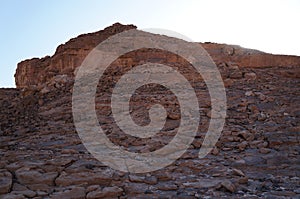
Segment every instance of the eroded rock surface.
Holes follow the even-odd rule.
[[[203,80],[194,77],[185,61],[175,55],[164,52],[146,49],[138,52],[132,52],[115,61],[107,72],[114,74],[114,79],[107,77],[99,83],[95,100],[98,119],[101,126],[111,141],[132,152],[147,152],[156,150],[169,142],[177,131],[180,119],[178,102],[173,94],[155,85],[137,91],[131,102],[133,120],[139,124],[146,124],[150,121],[146,114],[149,106],[159,102],[166,107],[168,115],[166,125],[163,131],[151,139],[138,139],[116,130],[111,132],[111,126],[115,125],[111,114],[109,96],[113,82],[130,68],[146,61],[157,62],[180,68],[187,75],[187,79],[194,79],[191,84],[195,87],[199,102],[201,119],[198,132],[191,146],[181,158],[165,168],[145,174],[135,174],[122,172],[111,169],[95,159],[85,148],[79,138],[73,123],[72,110],[72,89],[74,81],[72,74],[93,45],[118,32],[135,27],[117,24],[102,31],[81,36],[59,47],[54,56],[22,62],[19,66],[16,75],[17,89],[0,89],[0,119],[1,123],[0,134],[0,198],[224,198],[300,198],[300,106],[300,64],[299,57],[287,56],[276,56],[260,52],[219,44],[203,44],[215,60],[224,81],[227,97],[227,116],[225,126],[220,138],[211,154],[200,160],[197,156],[206,132],[211,115],[209,94]],[[256,61],[249,61],[251,56],[257,56]]]

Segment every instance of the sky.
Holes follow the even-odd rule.
[[[0,0],[0,51],[1,55],[0,64],[0,87],[15,87],[14,75],[18,62],[35,57],[43,57],[47,55],[53,55],[57,46],[80,34],[98,31],[117,22],[136,25],[138,29],[155,28],[166,29],[180,33],[197,42],[212,42],[234,44],[275,54],[300,55],[300,0],[181,0],[92,0],[86,1],[80,0]]]

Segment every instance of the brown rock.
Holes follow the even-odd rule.
[[[91,184],[105,185],[109,185],[112,179],[112,175],[110,173],[102,172],[87,172],[73,173],[69,174],[65,172],[62,172],[60,176],[57,179],[56,177],[55,183],[60,186],[66,186],[73,185],[86,184],[93,185]]]
[[[10,194],[6,194],[2,196],[1,195],[1,199],[25,199],[26,197],[24,195],[20,194],[12,193],[8,193]]]
[[[73,199],[84,199],[86,198],[85,189],[82,187],[73,187],[75,188],[68,189],[60,192],[56,192],[53,194],[51,196],[52,199],[60,199],[64,198]]]
[[[149,176],[147,177],[146,177],[144,182],[148,184],[153,185],[157,184],[158,181],[156,177],[154,176]]]
[[[251,73],[246,73],[245,72],[244,77],[247,81],[251,81],[256,80],[257,77],[255,73],[253,72],[249,72]]]
[[[237,69],[238,70],[234,70],[230,73],[229,77],[233,79],[239,79],[243,77],[243,75],[241,71]]]
[[[228,78],[224,80],[224,86],[227,87],[231,87],[233,85],[234,81],[232,79]]]
[[[27,197],[31,197],[31,198],[37,195],[36,194],[34,191],[30,190],[25,186],[17,183],[14,183],[13,186],[12,190],[14,190],[10,193],[16,194],[18,195],[19,194],[23,195]]]
[[[9,192],[11,188],[12,184],[12,174],[6,170],[0,170],[0,194],[4,194]]]
[[[196,182],[188,182],[181,184],[185,187],[194,188],[202,189],[200,188],[210,188],[218,186],[222,181],[222,180],[215,178],[209,179],[203,178],[198,181]]]
[[[241,177],[243,178],[239,178],[238,181],[239,184],[247,184],[248,182],[248,177]]]
[[[235,175],[241,176],[245,176],[245,175],[241,170],[237,169],[234,169],[232,170]]]
[[[260,147],[259,152],[263,154],[267,154],[271,152],[271,149],[265,148],[261,148]]]
[[[172,183],[163,183],[159,184],[157,188],[160,190],[165,191],[177,190],[178,188],[178,186],[176,184]]]
[[[244,141],[238,145],[238,147],[240,151],[244,151],[247,146],[248,146],[248,142],[246,141]]]
[[[101,187],[98,185],[90,185],[92,186],[88,186],[86,190],[88,192],[94,191],[98,189],[99,188]]]
[[[254,96],[255,94],[254,95],[253,91],[247,91],[246,93],[245,91],[245,96],[249,96],[247,97],[251,96]]]
[[[219,149],[216,147],[214,147],[211,152],[213,155],[218,155],[219,153]]]
[[[101,42],[110,36],[126,30],[135,29],[136,27],[132,25],[124,25],[117,23],[101,31],[93,33],[94,37],[88,34],[83,36],[83,35],[71,40],[65,44],[58,46],[54,55],[51,57],[48,56],[43,58],[35,58],[23,61],[19,63],[15,74],[15,78],[16,84],[18,88],[28,87],[45,83],[51,80],[54,76],[59,75],[67,75],[73,76],[75,68],[77,68],[92,49]],[[42,91],[45,93],[46,90]]]
[[[22,184],[43,184],[50,185],[54,184],[54,180],[58,175],[58,173],[56,172],[43,173],[40,171],[36,170],[32,170],[29,168],[24,167],[17,170],[16,173],[17,180]]]
[[[168,118],[172,119],[173,120],[179,120],[181,117],[180,113],[171,112],[168,116]]]
[[[116,198],[122,195],[123,191],[123,189],[119,187],[115,186],[111,187],[104,187],[103,189],[99,188],[96,190],[88,193],[87,195],[87,199],[91,199],[104,198]]]
[[[123,198],[188,198],[201,197],[205,198],[240,197],[262,197],[275,198],[283,194],[287,197],[296,197],[299,192],[296,186],[298,181],[297,170],[299,155],[299,122],[300,110],[298,106],[299,96],[300,65],[299,56],[278,56],[231,45],[207,43],[203,45],[216,63],[226,86],[227,104],[227,116],[224,129],[215,147],[222,150],[222,155],[208,155],[202,159],[198,158],[199,149],[209,129],[211,113],[211,100],[204,81],[191,74],[187,63],[177,55],[152,49],[146,49],[135,51],[118,58],[107,72],[112,75],[99,82],[95,104],[98,119],[107,136],[114,144],[127,151],[145,153],[156,150],[168,144],[174,138],[180,122],[172,119],[180,119],[177,115],[169,117],[163,130],[151,138],[142,139],[120,132],[114,122],[111,112],[109,91],[121,75],[135,66],[148,62],[155,62],[169,65],[182,73],[194,87],[198,97],[201,118],[195,141],[185,154],[165,168],[146,174],[130,174],[112,170],[94,158],[85,148],[77,134],[72,115],[72,88],[74,74],[87,53],[102,40],[125,29],[118,24],[103,31],[79,36],[60,46],[52,57],[28,60],[20,63],[16,75],[17,89],[0,89],[0,156],[0,167],[8,170],[14,176],[4,183],[0,177],[0,184],[5,191],[0,198],[23,198],[27,197],[44,198],[58,197],[62,198],[83,197],[88,197]],[[152,87],[147,86],[149,92],[139,92],[132,99],[132,107],[136,107],[138,115],[133,108],[133,116],[137,123],[147,122],[147,108],[163,99],[166,101],[166,110],[179,113],[180,106],[171,92],[166,94],[163,89],[152,95]],[[227,190],[233,193],[224,193],[219,190]],[[150,98],[151,104],[143,106]],[[211,154],[219,154],[215,148]],[[51,172],[58,174],[51,177]]]
[[[228,180],[224,180],[221,184],[224,188],[232,193],[234,193],[236,191],[236,187],[235,186],[232,182]]]
[[[31,198],[36,196],[36,193],[34,191],[30,190],[26,189],[28,190],[20,191],[12,191],[11,194],[23,195],[27,197]]]
[[[254,134],[253,134],[246,130],[244,130],[238,133],[238,134],[242,136],[246,141],[250,141],[254,140],[255,137]]]
[[[132,182],[144,182],[145,178],[144,176],[140,176],[134,175],[130,174],[132,175],[129,175],[129,180]]]

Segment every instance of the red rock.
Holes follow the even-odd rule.
[[[251,72],[250,73],[246,73],[245,72],[244,77],[247,81],[251,81],[256,80],[257,76],[255,73]]]
[[[23,61],[19,63],[15,74],[16,86],[19,88],[27,87],[35,85],[36,86],[47,82],[57,75],[66,75],[73,76],[74,71],[82,62],[89,52],[101,42],[108,38],[110,36],[126,30],[135,29],[136,27],[132,25],[127,25],[127,26],[117,23],[101,31],[96,32],[79,36],[57,47],[55,54],[52,56],[47,56],[43,58],[35,58]]]
[[[108,38],[110,36],[126,30],[135,29],[137,26],[129,25],[124,25],[117,23],[103,30],[98,32],[81,35],[76,38],[72,39],[64,44],[59,46],[53,56],[47,56],[43,58],[35,58],[19,62],[15,75],[16,84],[17,88],[21,88],[35,86],[39,86],[48,82],[56,76],[73,77],[77,68],[92,49],[101,42]],[[229,76],[234,79],[238,78],[242,78],[242,74],[238,66],[244,67],[283,66],[297,66],[300,62],[300,57],[295,56],[273,55],[262,52],[230,45],[211,43],[203,43],[201,44],[217,64],[220,61],[228,63],[236,63],[237,65],[231,66]],[[167,59],[171,63],[178,63],[182,61],[176,56],[169,56],[160,54],[161,59]],[[256,80],[256,75],[252,72],[244,75],[247,80]],[[131,58],[127,58],[127,64],[133,64],[134,62]],[[231,86],[229,82],[225,80],[227,86]],[[138,53],[135,57],[141,57]],[[47,90],[43,90],[45,93]]]

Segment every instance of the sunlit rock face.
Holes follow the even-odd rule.
[[[23,61],[19,63],[15,75],[15,80],[17,88],[22,88],[32,86],[37,86],[42,84],[48,81],[56,75],[63,74],[73,76],[75,70],[82,62],[89,52],[101,42],[108,38],[108,37],[126,30],[134,29],[137,27],[133,25],[124,25],[117,23],[109,27],[97,32],[85,34],[79,36],[75,38],[71,39],[67,42],[57,47],[55,54],[52,56],[47,56],[43,58],[35,58]]]
[[[43,58],[34,58],[22,61],[18,65],[15,75],[15,81],[17,88],[21,88],[42,85],[57,75],[67,75],[73,77],[76,70],[81,64],[89,52],[101,42],[113,35],[131,29],[136,29],[136,26],[132,25],[124,25],[117,23],[109,27],[97,32],[80,35],[57,47],[55,54],[52,56],[47,56]],[[242,67],[293,66],[299,65],[300,61],[300,58],[296,56],[278,55],[274,55],[255,50],[243,48],[239,46],[223,44],[212,43],[206,42],[208,43],[200,43],[205,48],[212,58],[217,64],[224,62]],[[164,57],[164,52],[162,52],[160,57]],[[166,59],[173,59],[170,57]]]

